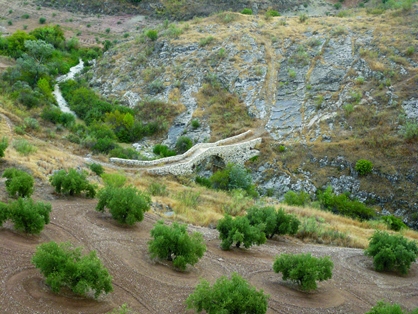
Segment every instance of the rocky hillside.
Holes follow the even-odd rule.
[[[198,142],[220,139],[251,128],[265,134],[260,158],[250,163],[254,178],[263,193],[281,198],[287,190],[304,190],[314,196],[317,189],[331,184],[337,193],[347,192],[383,213],[393,212],[404,217],[410,225],[418,227],[418,161],[418,148],[416,134],[418,111],[418,9],[416,5],[409,11],[389,11],[381,15],[369,15],[364,11],[345,11],[337,17],[280,17],[248,16],[237,13],[221,13],[206,19],[195,19],[189,23],[165,24],[158,29],[158,40],[152,41],[144,34],[125,41],[108,51],[105,55],[87,75],[92,85],[102,94],[131,106],[139,105],[144,98],[157,98],[176,106],[184,106],[183,112],[175,118],[164,140],[165,144],[173,144],[179,135],[185,134]],[[353,167],[358,159],[368,159],[374,163],[373,174],[360,177]],[[199,128],[192,127],[192,120],[199,120]]]

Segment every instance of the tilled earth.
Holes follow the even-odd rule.
[[[405,308],[412,309],[418,306],[418,264],[412,265],[409,275],[401,276],[395,273],[378,273],[373,270],[371,259],[363,255],[363,250],[304,244],[292,238],[279,237],[261,246],[248,249],[234,249],[223,252],[219,247],[218,231],[207,228],[190,226],[188,230],[202,232],[207,245],[207,251],[204,256],[194,267],[189,267],[185,273],[174,270],[169,262],[151,260],[147,252],[147,243],[150,239],[150,230],[159,217],[153,213],[146,213],[144,221],[132,227],[124,227],[118,224],[109,216],[95,211],[96,201],[79,198],[52,200],[51,224],[47,225],[39,236],[27,236],[14,231],[11,225],[7,223],[0,230],[0,313],[106,313],[125,303],[138,313],[187,313],[185,300],[202,277],[212,282],[221,276],[237,272],[259,289],[270,295],[268,313],[363,313],[370,309],[377,301],[383,299],[401,304]],[[114,292],[101,297],[97,300],[79,297],[64,289],[59,295],[51,292],[39,271],[29,262],[38,245],[48,241],[69,241],[88,250],[95,250],[113,277]],[[275,256],[282,253],[303,253],[310,252],[315,256],[331,256],[335,266],[332,280],[320,283],[316,292],[302,292],[294,285],[284,281],[272,271],[272,264]]]

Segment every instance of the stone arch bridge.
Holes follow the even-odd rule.
[[[260,138],[255,138],[251,139],[254,133],[250,130],[239,135],[212,143],[199,143],[194,146],[184,154],[150,161],[144,161],[115,158],[110,158],[111,162],[120,166],[137,168],[157,175],[165,175],[169,174],[178,175],[190,174],[194,172],[195,168],[204,160],[209,157],[214,157],[222,160],[225,164],[229,163],[242,164],[249,159],[260,154],[256,147],[263,140]]]

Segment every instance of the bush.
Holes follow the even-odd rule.
[[[42,17],[40,18],[39,19],[39,23],[41,24],[45,24],[46,20],[46,18]]]
[[[48,242],[38,246],[32,258],[32,262],[46,278],[46,284],[51,287],[52,291],[59,292],[62,287],[67,287],[77,294],[84,296],[91,290],[94,292],[94,297],[97,299],[102,292],[107,293],[113,291],[112,282],[112,278],[100,260],[97,256],[95,251],[92,251],[87,255],[82,256],[82,247],[75,248],[68,242],[58,244],[55,242]]]
[[[237,273],[233,273],[230,280],[224,276],[217,279],[212,288],[207,280],[202,279],[192,294],[187,298],[186,302],[188,309],[194,309],[199,313],[204,310],[207,313],[242,313],[263,314],[267,312],[268,301],[269,295],[265,295],[262,290],[257,291],[255,287],[249,285],[247,281],[241,277]]]
[[[392,304],[387,302],[382,301],[378,301],[376,305],[369,311],[364,314],[417,314],[418,312],[418,308],[410,312],[408,311],[403,311],[400,305],[395,303],[396,304]]]
[[[7,149],[8,145],[8,140],[7,138],[3,136],[0,142],[0,158],[3,158],[5,155],[5,150]]]
[[[283,274],[283,280],[290,280],[296,283],[304,290],[313,290],[317,289],[316,281],[323,281],[331,278],[332,276],[333,263],[329,257],[318,258],[310,256],[312,254],[282,254],[274,260],[273,268],[274,272]]]
[[[151,200],[149,195],[138,190],[134,187],[131,186],[127,187],[117,187],[107,186],[99,191],[98,196],[99,201],[96,207],[96,211],[104,212],[105,207],[108,207],[110,213],[115,220],[122,224],[132,225],[143,220],[144,212],[150,210]]]
[[[253,13],[252,9],[246,8],[244,8],[241,12],[241,14],[250,15],[254,14]]]
[[[31,196],[33,192],[34,178],[26,172],[15,168],[7,168],[3,173],[2,177],[7,178],[5,183],[6,189],[10,196],[15,197],[16,195],[20,197],[27,197]]]
[[[68,172],[63,169],[56,172],[49,178],[50,184],[54,187],[57,193],[68,194],[72,196],[85,192],[87,197],[93,198],[96,193],[96,186],[89,183],[87,179],[87,175],[85,171],[78,171],[72,168],[70,168]]]
[[[363,176],[368,174],[372,172],[373,166],[372,162],[368,160],[364,159],[361,159],[356,162],[355,169],[359,174],[359,175]]]
[[[225,217],[218,222],[217,229],[220,233],[219,236],[222,241],[221,244],[221,248],[224,250],[229,250],[230,246],[235,242],[236,242],[235,246],[238,248],[243,244],[245,248],[250,248],[253,244],[260,245],[266,242],[266,236],[264,232],[263,233],[264,226],[252,226],[249,221],[247,217],[237,217],[234,219],[229,215],[225,215]]]
[[[51,204],[39,202],[35,203],[31,198],[19,198],[19,199],[9,204],[8,209],[10,218],[14,224],[14,228],[17,230],[32,234],[39,234],[43,229],[45,224],[48,224],[50,221],[49,215],[51,211]]]
[[[121,187],[125,184],[127,179],[125,175],[120,173],[105,173],[101,175],[101,176],[106,186],[117,187]]]
[[[212,187],[212,183],[211,183],[210,179],[206,178],[207,177],[196,176],[195,181],[198,184],[207,188],[211,188]]]
[[[275,10],[269,9],[268,11],[267,9],[266,16],[272,17],[276,17],[280,16],[280,13],[279,12]]]
[[[296,216],[290,214],[286,214],[283,209],[280,209],[277,212],[274,207],[263,207],[265,208],[251,207],[247,212],[247,217],[249,221],[251,226],[257,226],[264,225],[264,228],[262,229],[268,238],[272,238],[276,233],[277,235],[288,234],[293,235],[297,233],[300,223]]]
[[[369,246],[365,251],[365,255],[373,257],[373,262],[375,270],[379,271],[392,270],[398,271],[402,274],[407,274],[409,270],[411,263],[415,261],[418,255],[418,247],[415,241],[409,241],[401,235],[391,235],[383,231],[376,231],[370,239]]]
[[[104,169],[102,165],[101,164],[93,163],[89,165],[90,170],[94,172],[96,175],[100,176],[104,173]]]
[[[191,122],[191,124],[194,130],[195,129],[196,129],[200,127],[200,121],[197,119],[193,119]]]
[[[381,217],[381,219],[387,226],[390,230],[399,231],[403,229],[408,229],[407,225],[404,223],[403,223],[402,219],[392,215],[387,215],[389,216],[385,216]]]
[[[158,144],[154,146],[153,151],[154,154],[159,155],[159,156],[164,158],[165,157],[175,156],[176,154],[176,152],[172,150],[170,150],[168,146],[160,144]]]
[[[148,30],[145,34],[149,39],[153,41],[157,40],[158,36],[158,31],[156,30]]]
[[[252,183],[252,178],[249,172],[244,166],[232,164],[228,164],[224,170],[220,170],[214,173],[210,178],[211,183],[213,188],[218,189],[226,190],[241,189],[246,191],[250,195],[255,197],[259,194],[255,191],[255,187]]]
[[[303,207],[309,203],[310,201],[310,195],[304,191],[299,191],[301,192],[297,193],[293,191],[289,191],[285,193],[284,198],[284,203],[290,205],[299,206],[303,206]]]
[[[162,184],[164,183],[152,182],[148,187],[148,191],[151,195],[156,196],[167,196],[168,194],[166,185]]]
[[[154,227],[151,231],[151,236],[153,239],[148,242],[150,254],[152,258],[156,258],[165,259],[169,261],[173,261],[173,265],[181,270],[185,271],[187,263],[194,266],[203,255],[206,250],[202,234],[198,232],[194,232],[190,236],[187,232],[186,225],[174,222],[171,226],[164,225],[164,221],[158,221],[154,226]]]
[[[216,39],[212,36],[207,36],[209,37],[202,38],[199,42],[199,46],[203,47],[210,44],[211,43]]]
[[[299,22],[302,23],[306,22],[308,18],[308,16],[304,13],[303,13],[299,15]]]
[[[328,186],[325,191],[318,191],[318,200],[320,203],[322,208],[328,210],[332,211],[334,213],[339,214],[350,217],[359,219],[364,220],[370,219],[376,216],[375,211],[364,204],[356,200],[350,200],[346,194],[335,195],[332,191],[332,187]]]
[[[10,217],[8,205],[6,203],[0,202],[0,227],[2,226],[4,222],[8,220]]]
[[[188,137],[184,136],[182,136],[177,139],[175,147],[176,147],[176,152],[177,150],[178,154],[182,154],[189,150],[193,145],[193,144],[192,140]]]
[[[17,139],[13,141],[13,148],[21,155],[27,156],[28,155],[37,151],[36,147],[35,147],[28,142],[27,140],[23,139]]]

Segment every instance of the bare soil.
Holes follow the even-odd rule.
[[[183,272],[176,271],[169,262],[151,260],[147,252],[147,243],[150,238],[149,232],[159,217],[153,213],[147,213],[143,222],[131,227],[124,227],[118,224],[107,214],[98,213],[94,209],[97,201],[80,198],[66,198],[52,200],[51,224],[47,225],[39,236],[29,236],[18,233],[7,222],[0,230],[0,303],[1,313],[106,313],[126,302],[137,313],[188,313],[184,302],[202,277],[212,282],[221,276],[237,272],[270,296],[268,313],[363,313],[370,309],[377,301],[383,299],[401,304],[408,309],[418,307],[418,265],[414,263],[408,276],[401,276],[395,273],[380,273],[373,271],[371,259],[363,255],[363,250],[304,244],[293,238],[281,237],[269,241],[264,245],[247,249],[234,249],[224,252],[219,248],[218,231],[207,228],[190,226],[188,230],[203,232],[207,246],[207,251],[199,263]],[[66,290],[58,294],[51,292],[40,272],[29,262],[38,245],[48,241],[69,241],[88,250],[95,250],[113,277],[114,292],[103,296],[96,300],[77,296]],[[315,256],[331,256],[335,266],[332,280],[320,283],[316,292],[302,292],[294,284],[284,281],[272,271],[272,264],[275,256],[282,253],[296,253],[310,252]]]

